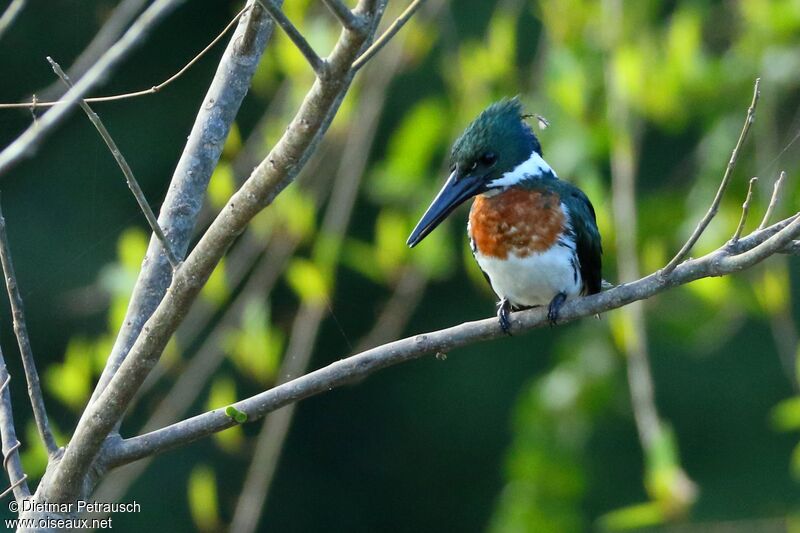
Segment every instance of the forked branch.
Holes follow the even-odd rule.
[[[718,190],[707,212],[681,249],[661,271],[661,275],[666,276],[682,261],[686,258],[695,244],[717,213],[723,196],[728,186],[740,152],[743,146],[749,131],[755,119],[755,113],[760,93],[760,78],[755,80],[752,101],[747,111],[744,124],[737,142],[733,150]]]
[[[12,260],[6,229],[6,224],[2,209],[0,209],[0,259],[12,312],[13,326],[24,368],[29,396],[37,429],[48,453],[51,457],[58,449],[57,443],[49,426],[43,396],[27,329],[22,298]]]

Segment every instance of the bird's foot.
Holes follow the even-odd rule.
[[[566,300],[566,294],[563,292],[558,292],[551,301],[548,307],[547,319],[551,327],[556,325],[560,309]]]
[[[511,306],[509,301],[507,298],[503,298],[498,304],[498,308],[497,315],[501,329],[507,335],[511,336],[511,330],[510,316]]]

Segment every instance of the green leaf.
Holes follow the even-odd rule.
[[[666,517],[660,505],[656,502],[648,502],[629,506],[607,513],[599,518],[598,524],[602,530],[609,531],[623,531],[658,525],[664,523]]]
[[[260,383],[265,385],[273,381],[278,371],[284,340],[282,332],[277,328],[271,326],[269,310],[265,302],[259,298],[251,298],[246,303],[244,309],[240,326],[226,333],[222,343],[223,347],[239,370],[247,377],[256,379]]]
[[[211,176],[208,187],[208,198],[212,207],[217,210],[221,209],[228,201],[234,193],[236,189],[236,183],[232,165],[224,161],[220,161]]]
[[[226,272],[226,262],[224,258],[216,265],[213,271],[207,282],[201,291],[201,297],[213,304],[220,307],[230,296],[230,292],[227,281]]]
[[[202,531],[218,531],[221,526],[219,516],[217,486],[216,477],[212,468],[206,465],[199,465],[192,470],[188,484],[188,496],[190,512],[196,527]]]
[[[319,304],[328,300],[330,288],[330,283],[314,263],[302,258],[294,258],[288,266],[286,273],[287,280],[290,286],[293,290],[303,302],[308,303]]]
[[[228,408],[232,408],[231,404],[235,403],[237,399],[236,386],[234,380],[227,376],[222,376],[214,379],[212,383],[207,402],[207,406],[209,410],[218,409],[225,405],[228,414]],[[214,434],[214,441],[221,448],[229,453],[235,453],[240,450],[244,442],[244,436],[241,427],[237,425],[220,432]],[[237,422],[242,423],[236,417],[241,418],[243,414],[246,422],[246,414],[237,410],[233,417]]]
[[[772,410],[770,418],[774,427],[782,431],[795,431],[800,429],[800,396],[796,396],[779,402]]]

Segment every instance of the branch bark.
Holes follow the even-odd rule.
[[[756,108],[760,94],[760,78],[755,80],[752,101],[747,111],[745,121],[739,137],[728,163],[724,175],[714,199],[708,211],[680,250],[661,271],[662,275],[667,275],[683,260],[687,257],[694,245],[717,213],[723,196],[729,183],[739,155],[755,117]]]
[[[291,124],[269,155],[256,169],[216,218],[182,266],[176,273],[164,298],[144,325],[132,348],[103,392],[85,410],[63,458],[48,481],[38,492],[42,502],[69,502],[81,496],[83,479],[89,471],[105,439],[124,414],[126,408],[141,384],[158,360],[162,351],[221,257],[254,216],[270,203],[281,190],[293,180],[320,140],[333,118],[355,73],[349,67],[361,51],[378,22],[383,10],[383,2],[376,8],[374,0],[361,0],[355,12],[370,16],[371,30],[363,36],[350,32],[343,33],[330,56],[328,76],[315,82]]]
[[[12,312],[13,326],[24,368],[28,392],[37,429],[50,457],[59,449],[48,423],[47,415],[39,379],[28,334],[24,311],[24,306],[12,260],[6,229],[6,224],[4,216],[0,208],[0,259]]]
[[[107,77],[125,56],[144,41],[147,35],[155,25],[186,0],[155,0],[153,4],[147,9],[114,45],[110,47],[63,98],[64,103],[49,110],[10,144],[0,152],[0,178],[4,175],[24,158],[32,156],[45,137],[64,119],[78,101],[90,90]]]
[[[9,386],[10,379],[1,350],[0,353],[0,400],[0,436],[2,440],[3,466],[7,471],[11,484],[11,488],[17,501],[30,497],[30,492],[26,482],[27,476],[23,470],[18,451],[20,444],[17,438],[14,426]]]
[[[505,336],[493,317],[395,341],[341,360],[274,388],[233,404],[236,409],[247,414],[248,422],[254,421],[281,407],[365,377],[379,370],[429,354],[444,353],[459,347]],[[795,215],[741,239],[734,245],[729,244],[702,257],[683,262],[667,275],[656,272],[633,282],[621,284],[607,291],[567,302],[561,309],[559,323],[564,323],[621,307],[635,301],[647,299],[668,289],[707,277],[727,275],[753,266],[783,248],[800,234],[800,215]],[[224,413],[224,409],[217,409],[146,434],[108,444],[106,451],[109,465],[118,466],[189,443],[235,425],[235,421]],[[547,325],[546,310],[536,308],[511,314],[512,331],[516,333]]]
[[[202,103],[183,152],[175,169],[169,190],[164,200],[158,222],[168,237],[176,256],[183,258],[187,250],[203,201],[208,182],[219,159],[223,146],[272,31],[272,22],[256,4],[255,0],[249,0],[248,5],[253,6],[241,19],[221,60],[214,78]],[[161,301],[172,278],[172,270],[156,238],[152,237],[121,328],[92,397],[92,402],[96,400],[106,387],[128,353],[146,322]]]

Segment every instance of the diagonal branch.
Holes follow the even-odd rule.
[[[760,78],[756,78],[754,85],[754,90],[752,100],[747,112],[744,124],[738,140],[734,148],[716,195],[708,211],[680,250],[662,270],[661,275],[667,276],[680,262],[686,258],[692,248],[716,214],[735,167],[739,154],[750,129],[755,119],[755,113],[760,93]]]
[[[11,26],[16,18],[25,6],[28,0],[12,0],[11,4],[5,9],[0,19],[0,39],[4,34]]]
[[[30,492],[26,482],[27,476],[23,471],[18,449],[21,445],[17,438],[14,426],[10,392],[8,387],[10,379],[2,353],[0,352],[0,390],[0,437],[2,441],[3,467],[7,471],[11,485],[0,497],[4,497],[10,490],[14,492],[15,499],[19,501],[30,497]]]
[[[170,287],[154,312],[143,326],[132,347],[105,389],[85,410],[63,457],[38,495],[41,501],[65,503],[77,499],[84,489],[84,481],[105,439],[121,419],[129,403],[159,358],[165,346],[201,289],[226,251],[254,216],[269,204],[294,179],[318,144],[331,122],[354,76],[349,66],[373,33],[383,11],[383,3],[376,0],[361,0],[355,13],[369,15],[371,23],[370,31],[363,37],[347,31],[342,34],[330,56],[331,76],[316,80],[286,131],[267,157],[255,170],[222,210],[174,276]]]
[[[777,205],[782,189],[782,187],[786,177],[786,171],[781,171],[773,187],[773,192],[768,207],[760,224],[758,227],[759,230],[766,227]]]
[[[247,414],[248,422],[254,421],[279,408],[365,377],[379,370],[437,352],[445,353],[455,348],[505,336],[495,318],[489,318],[398,340],[341,360],[279,386],[236,403],[233,407]],[[779,251],[800,234],[800,216],[796,215],[739,240],[736,246],[724,246],[700,258],[688,260],[666,275],[656,272],[633,282],[619,285],[605,292],[569,301],[561,309],[559,321],[564,323],[612,310],[636,301],[647,299],[666,290],[706,277],[727,275],[751,267]],[[235,421],[225,414],[225,409],[217,409],[143,435],[106,444],[106,454],[110,465],[118,466],[192,442],[235,425]],[[546,310],[536,308],[512,314],[512,328],[515,333],[547,325]]]
[[[67,69],[67,74],[73,79],[80,79],[107,49],[115,43],[131,22],[147,3],[147,0],[122,0],[115,6],[113,11],[86,47]],[[64,94],[63,86],[58,80],[54,80],[49,86],[37,92],[38,99],[43,101],[56,100]]]
[[[319,57],[305,38],[285,15],[279,6],[277,6],[272,0],[262,0],[261,3],[272,18],[284,31],[307,60],[318,77],[321,77],[325,75],[326,62]]]
[[[13,316],[13,326],[24,368],[33,413],[37,429],[50,457],[59,449],[49,425],[43,396],[27,329],[22,298],[19,289],[10,251],[10,247],[7,236],[5,219],[0,208],[0,259]]]
[[[168,237],[177,256],[182,259],[189,245],[204,198],[207,185],[221,155],[223,146],[272,31],[272,22],[257,5],[256,0],[250,0],[248,4],[252,9],[242,17],[221,59],[217,70],[199,110],[183,151],[173,174],[158,220],[160,226]],[[161,250],[158,239],[151,239],[124,321],[92,397],[93,402],[108,384],[165,293],[172,278],[172,269]]]
[[[158,221],[149,204],[129,165],[97,113],[94,112],[85,100],[80,100],[79,104],[108,147],[125,177],[130,189],[153,232],[162,244],[165,253],[173,269],[177,269],[180,262],[175,255],[170,244],[159,225]],[[67,87],[72,88],[73,84],[58,64],[48,55],[47,59],[56,74],[64,83]]]
[[[107,77],[120,61],[138,45],[145,41],[146,36],[154,26],[186,0],[155,0],[114,45],[110,47],[63,98],[63,104],[48,111],[38,119],[0,153],[0,178],[24,158],[32,156],[45,137],[65,118],[72,108],[83,96],[103,79]]]
[[[746,223],[752,198],[754,184],[758,181],[758,177],[752,177],[749,182],[746,197],[742,207],[742,211],[738,225],[731,240],[734,243],[738,241],[742,233],[744,227]],[[769,209],[765,215],[769,214]],[[760,226],[759,229],[763,229]]]
[[[352,31],[363,32],[367,29],[367,22],[363,17],[357,16],[340,0],[322,0],[328,8],[336,17],[345,28]]]
[[[425,0],[413,0],[411,4],[393,22],[380,37],[377,38],[372,45],[353,62],[352,66],[353,70],[358,70],[362,67],[376,54],[384,47],[415,13]]]

